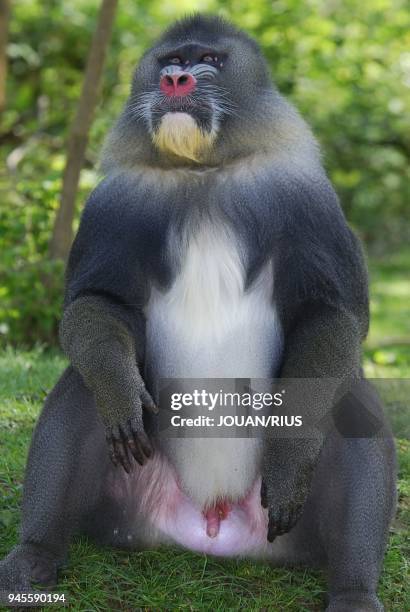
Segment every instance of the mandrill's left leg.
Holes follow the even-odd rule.
[[[376,594],[390,523],[394,512],[396,499],[395,482],[395,454],[393,440],[389,438],[343,438],[339,433],[329,437],[322,452],[314,479],[311,502],[318,520],[318,536],[326,555],[329,586],[329,602],[326,612],[371,612],[382,611],[383,607]]]

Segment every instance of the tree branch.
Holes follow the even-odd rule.
[[[75,201],[80,175],[84,162],[89,130],[91,126],[99,94],[100,85],[105,56],[110,38],[118,0],[102,0],[98,21],[92,40],[85,73],[82,90],[76,115],[70,131],[66,164],[63,179],[63,184],[60,205],[55,221],[50,246],[50,253],[52,258],[60,258],[65,260],[68,256],[73,237],[73,222],[75,211]]]

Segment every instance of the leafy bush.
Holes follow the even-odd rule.
[[[57,323],[60,316],[63,291],[64,264],[59,261],[50,261],[47,255],[48,243],[51,225],[53,220],[57,195],[60,189],[60,180],[58,171],[50,170],[46,180],[20,178],[8,207],[4,207],[0,227],[0,250],[2,254],[0,265],[0,338],[5,342],[14,342],[30,344],[37,342],[55,343],[57,336]],[[30,163],[29,175],[38,176],[41,170]]]

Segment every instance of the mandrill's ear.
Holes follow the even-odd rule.
[[[181,112],[168,112],[163,116],[159,126],[153,135],[153,141],[156,147],[163,152],[168,153],[197,162],[201,162],[201,155],[211,147],[216,135],[214,131],[210,132],[204,131],[200,128],[194,118],[187,113]]]

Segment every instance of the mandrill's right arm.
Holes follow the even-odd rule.
[[[144,408],[155,412],[156,408],[140,374],[138,363],[143,361],[144,341],[144,319],[142,309],[145,299],[145,276],[139,264],[136,245],[138,220],[132,210],[133,203],[127,200],[126,181],[103,181],[92,194],[85,208],[78,233],[71,250],[67,271],[65,307],[60,329],[61,346],[86,385],[93,393],[98,411],[105,426],[111,457],[114,464],[120,463],[128,473],[132,465],[131,454],[141,465],[152,453],[152,447],[144,431],[142,413]]]
[[[66,308],[60,327],[60,336],[61,346],[75,368],[81,375],[85,384],[93,393],[98,411],[105,426],[112,461],[116,465],[120,462],[128,473],[131,469],[129,453],[142,465],[147,457],[152,455],[152,447],[144,431],[142,415],[143,408],[156,411],[154,403],[144,384],[138,368],[134,337],[124,321],[124,307],[103,296],[95,295],[86,295],[75,300]]]

